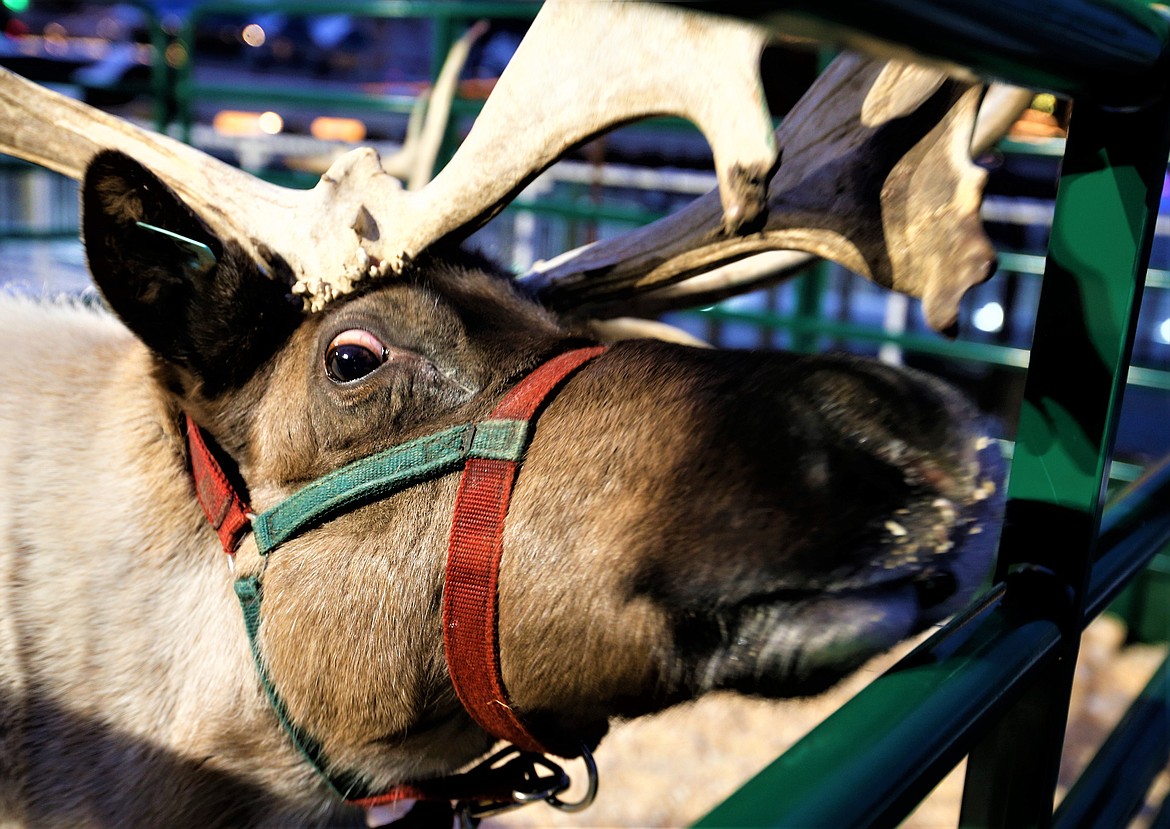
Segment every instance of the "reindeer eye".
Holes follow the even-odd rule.
[[[388,352],[385,346],[370,332],[360,329],[351,329],[340,334],[331,341],[325,352],[324,360],[327,374],[333,381],[342,383],[356,381],[370,374],[386,362]]]

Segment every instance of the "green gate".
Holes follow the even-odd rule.
[[[1074,97],[1014,455],[994,589],[875,682],[701,821],[703,827],[745,826],[832,827],[896,825],[965,756],[970,754],[960,823],[964,826],[1123,826],[1142,803],[1152,780],[1170,756],[1170,666],[1162,667],[1053,815],[1053,799],[1080,633],[1170,540],[1170,460],[1162,461],[1103,511],[1104,494],[1167,160],[1170,122],[1170,58],[1166,7],[1121,0],[989,3],[886,1],[865,3],[792,3],[779,12],[758,13],[765,23],[852,38],[857,31],[906,45],[923,55],[971,67],[986,76]],[[1170,826],[1170,806],[1164,806],[1154,825]]]

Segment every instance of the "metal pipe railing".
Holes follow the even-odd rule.
[[[1053,818],[1053,826],[1059,829],[1114,829],[1128,824],[1145,800],[1150,784],[1170,759],[1170,660],[1164,660],[1151,679],[1099,750],[1077,782],[1062,801]]]
[[[749,18],[782,32],[808,36],[817,40],[885,53],[916,53],[920,58],[967,69],[982,77],[1093,100],[1111,107],[1145,106],[1162,98],[1170,71],[1170,23],[1163,5],[1129,0],[1012,0],[1008,2],[973,2],[961,0],[868,0],[861,2],[818,0],[793,0],[772,4],[724,0],[700,0],[687,3],[688,7]]]

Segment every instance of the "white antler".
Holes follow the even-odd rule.
[[[723,206],[723,220],[731,229],[753,220],[764,204],[763,182],[775,159],[770,120],[759,82],[758,65],[765,36],[751,25],[714,18],[697,19],[685,11],[647,3],[603,4],[556,0],[544,4],[457,154],[426,191],[429,206],[459,213],[451,222],[459,228],[483,223],[483,201],[495,211],[523,185],[572,147],[612,126],[652,115],[679,115],[697,124],[713,147]],[[396,230],[402,241],[397,246],[409,253],[428,235]],[[489,198],[466,199],[468,192],[491,194]]]
[[[437,240],[469,234],[567,149],[615,125],[653,115],[677,115],[697,123],[712,145],[720,189],[685,211],[624,240],[596,246],[546,266],[531,278],[554,304],[596,307],[767,251],[798,249],[835,259],[883,284],[925,298],[928,319],[939,328],[950,322],[959,296],[988,273],[992,255],[976,216],[983,174],[970,164],[968,149],[978,92],[929,69],[846,56],[831,67],[773,136],[757,73],[766,34],[750,24],[651,3],[606,3],[548,0],[455,157],[428,185],[408,193],[368,148],[353,151],[335,161],[312,191],[288,190],[261,182],[177,142],[134,127],[0,70],[0,150],[78,178],[99,148],[117,148],[134,156],[175,188],[212,226],[288,277],[314,310],[365,280],[399,272]],[[714,277],[745,283],[742,267],[737,274]]]
[[[770,124],[755,70],[764,37],[750,24],[711,18],[698,25],[693,15],[665,6],[637,3],[600,4],[550,0],[542,9],[457,155],[427,187],[408,193],[384,170],[373,150],[355,150],[335,162],[312,191],[293,191],[264,184],[164,137],[138,129],[4,72],[0,74],[0,149],[79,179],[95,151],[114,147],[135,156],[175,188],[217,230],[235,236],[262,260],[278,254],[313,309],[348,291],[360,280],[399,271],[438,239],[476,228],[569,147],[616,124],[652,115],[675,114],[697,122],[714,147],[724,194],[720,220],[731,229],[755,218],[764,204],[763,185],[774,158]]]

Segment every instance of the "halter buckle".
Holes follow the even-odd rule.
[[[456,805],[458,829],[472,829],[483,818],[507,812],[528,804],[542,801],[559,810],[567,812],[580,811],[592,803],[596,795],[598,784],[596,764],[590,752],[582,744],[581,757],[585,764],[587,775],[587,791],[579,801],[566,803],[558,797],[571,785],[570,776],[562,767],[545,755],[508,746],[485,760],[470,771],[467,775],[482,775],[501,789],[510,789],[510,793],[494,798],[461,800]]]

